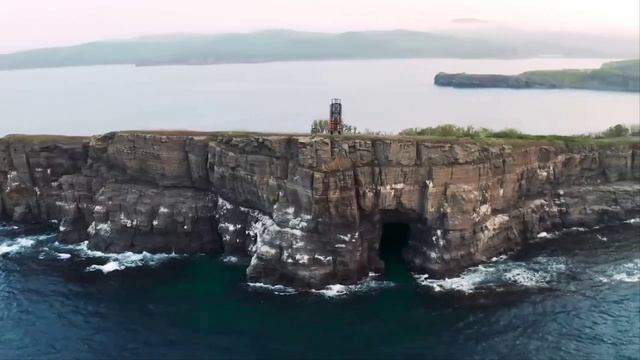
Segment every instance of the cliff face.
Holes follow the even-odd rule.
[[[383,223],[400,222],[410,225],[410,240],[402,255],[415,272],[445,277],[497,255],[517,249],[541,232],[551,232],[567,227],[615,224],[640,214],[640,147],[636,145],[481,145],[470,142],[442,143],[400,138],[343,138],[215,134],[198,136],[167,136],[160,134],[112,133],[87,139],[19,137],[0,138],[0,208],[3,215],[16,222],[58,223],[62,242],[88,241],[91,248],[109,252],[134,251],[194,253],[222,252],[252,259],[246,273],[249,281],[317,288],[334,282],[355,282],[370,273],[385,270],[378,254]]]

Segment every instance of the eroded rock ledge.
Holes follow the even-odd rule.
[[[404,222],[410,224],[410,242],[403,255],[414,272],[447,277],[494,256],[517,249],[538,234],[567,227],[615,224],[640,214],[640,146],[636,144],[538,144],[486,145],[463,141],[452,142],[401,138],[338,138],[298,136],[211,134],[177,135],[122,132],[86,138],[12,136],[0,139],[0,211],[3,217],[16,222],[53,223],[59,225],[61,241],[72,242],[88,241],[91,248],[109,252],[135,251],[191,253],[223,253],[251,258],[246,277],[251,281],[306,287],[320,287],[332,283],[350,283],[385,268],[377,253],[384,222]]]

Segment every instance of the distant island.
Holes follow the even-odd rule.
[[[633,58],[640,52],[638,38],[587,34],[540,32],[528,32],[513,30],[496,29],[483,32],[474,31],[462,32],[449,31],[427,32],[403,30],[377,31],[355,31],[340,33],[303,32],[288,30],[268,30],[250,33],[153,35],[121,40],[98,41],[71,46],[35,49],[0,55],[0,70],[78,66],[126,64],[141,66],[162,65],[196,65],[311,60],[388,59],[419,58],[526,58],[551,55],[562,57]]]
[[[435,76],[434,83],[439,86],[462,88],[498,88],[527,89],[531,88],[542,89],[560,89],[564,88],[615,91],[640,92],[640,59],[609,62],[605,63],[598,69],[581,69],[547,70],[530,71],[515,75],[477,74],[458,73],[454,74],[441,72]]]

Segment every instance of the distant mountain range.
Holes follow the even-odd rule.
[[[545,56],[623,58],[636,58],[640,52],[637,38],[565,33],[508,31],[497,29],[492,29],[440,32],[421,32],[404,30],[327,33],[302,32],[287,30],[271,30],[249,33],[237,33],[206,35],[198,34],[177,34],[148,36],[122,40],[98,41],[72,46],[30,50],[0,55],[0,70],[72,66],[115,64],[132,64],[141,66],[175,64],[195,65],[200,64],[246,63],[305,60],[408,58],[516,58]]]

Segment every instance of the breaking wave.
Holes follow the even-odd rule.
[[[0,224],[0,231],[14,230],[18,230],[20,228],[14,225],[4,224]]]
[[[238,257],[229,255],[230,256],[225,256],[220,259],[225,263],[232,264],[234,264],[238,263],[239,260]]]
[[[544,232],[544,231],[537,234],[536,238],[539,239],[554,239],[560,237],[561,235],[573,233],[584,232],[589,231],[596,230],[600,228],[601,227],[597,226],[592,228],[579,227],[575,227],[563,229],[559,231],[551,232]]]
[[[120,254],[104,254],[110,259],[105,265],[92,265],[86,268],[86,271],[101,271],[106,274],[113,271],[122,270],[131,267],[146,266],[155,266],[169,259],[180,257],[176,254],[151,254],[146,252],[140,253],[125,252]]]
[[[431,279],[427,274],[421,275],[415,274],[414,277],[419,284],[428,287],[436,292],[449,291],[455,291],[469,293],[485,289],[497,289],[509,287],[534,288],[542,288],[551,286],[558,276],[566,270],[569,259],[561,257],[548,257],[540,256],[526,262],[512,261],[505,258],[495,258],[492,262],[470,268],[457,277],[441,279]]]
[[[370,274],[369,277],[355,284],[350,285],[334,284],[329,285],[322,289],[316,290],[311,290],[311,293],[317,294],[329,298],[333,298],[346,296],[352,294],[368,292],[376,289],[387,288],[395,286],[395,285],[392,281],[377,280],[378,274]]]
[[[269,292],[278,295],[290,295],[298,293],[295,289],[281,285],[272,285],[261,283],[247,283],[250,289]]]
[[[78,244],[66,245],[56,243],[57,246],[64,249],[75,250],[81,257],[90,258],[105,258],[109,261],[102,265],[96,264],[88,266],[85,271],[100,271],[106,274],[113,271],[123,270],[131,267],[146,266],[155,266],[169,259],[181,257],[182,256],[174,253],[169,254],[165,253],[153,254],[147,252],[137,253],[130,252],[118,253],[106,253],[89,249],[86,241]]]
[[[29,248],[33,245],[35,241],[27,238],[19,238],[14,241],[0,244],[0,255],[20,252],[24,249]]]
[[[53,234],[47,234],[43,235],[21,236],[14,239],[8,239],[0,243],[0,255],[10,255],[22,253],[32,251],[33,248],[38,246],[41,241],[46,240],[50,240],[56,236]]]
[[[367,278],[355,284],[348,285],[342,284],[331,284],[322,289],[314,289],[305,291],[301,291],[288,287],[280,285],[272,285],[261,283],[247,283],[250,289],[268,292],[278,295],[290,295],[304,293],[319,295],[328,298],[335,298],[347,296],[352,294],[368,292],[376,289],[387,288],[395,285],[393,282],[380,280],[376,278],[380,275],[371,273]]]
[[[523,261],[515,261],[504,255],[493,258],[487,263],[469,268],[457,277],[441,279],[434,279],[426,275],[412,275],[417,283],[435,292],[455,292],[470,293],[489,290],[551,288],[561,288],[568,278],[598,283],[640,283],[640,259],[637,255],[615,263],[597,264],[584,264],[570,256],[540,255]],[[73,244],[64,244],[57,242],[57,233],[48,233],[33,235],[17,235],[23,230],[16,225],[0,224],[0,230],[5,231],[0,238],[0,257],[30,256],[45,260],[74,261],[90,259],[89,264],[83,264],[85,271],[107,274],[133,267],[158,265],[170,259],[183,257],[177,254],[125,253],[106,253],[89,249],[88,242]],[[264,291],[280,295],[287,295],[305,293],[330,298],[336,298],[395,286],[394,282],[382,280],[378,274],[371,274],[366,279],[354,284],[331,284],[322,289],[300,291],[281,285],[271,285],[260,283],[248,283],[250,290]],[[593,237],[599,239],[604,247],[615,246],[617,238],[610,233],[595,231]],[[589,231],[593,229],[573,228],[557,233],[540,233],[539,238],[556,237],[567,233]],[[225,264],[238,264],[241,259],[231,256],[220,258]],[[630,224],[640,224],[640,218],[625,221]]]
[[[544,231],[537,234],[536,237],[538,239],[554,239],[559,237],[562,235],[574,233],[584,232],[597,230],[602,228],[602,226],[595,226],[590,228],[580,227],[576,227],[566,228],[558,231],[550,232],[546,232]],[[633,218],[622,222],[628,224],[640,224],[640,218]],[[598,234],[596,236],[601,240],[606,241],[607,238]]]
[[[640,282],[640,258],[632,260],[634,261],[612,266],[601,276],[598,277],[599,280],[604,283],[619,282]]]
[[[178,257],[181,255],[173,254],[151,254],[146,252],[140,253],[127,252],[118,254],[112,253],[104,253],[99,251],[89,250],[87,241],[76,244],[63,244],[56,241],[58,235],[54,233],[48,233],[36,235],[25,235],[12,238],[0,237],[0,256],[14,256],[18,255],[33,256],[41,260],[52,259],[61,260],[94,258],[97,259],[106,259],[106,263],[102,264],[93,264],[84,269],[87,271],[100,271],[105,274],[113,271],[122,270],[129,267],[146,266],[153,266],[161,263],[169,259]],[[0,224],[0,230],[19,230],[19,227],[12,225]]]

